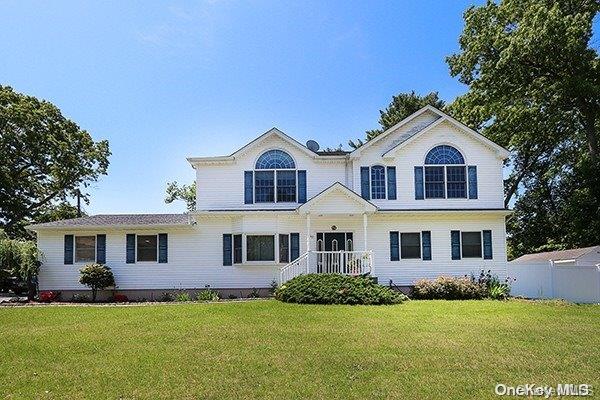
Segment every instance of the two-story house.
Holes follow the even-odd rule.
[[[509,154],[507,150],[429,105],[418,111],[354,151],[318,151],[318,145],[311,140],[306,146],[274,128],[228,156],[187,158],[196,172],[197,210],[189,214],[129,215],[100,215],[29,226],[38,236],[38,245],[46,257],[39,278],[40,290],[74,291],[86,289],[78,283],[80,266],[92,262],[104,263],[112,268],[119,291],[134,297],[152,298],[167,290],[212,288],[238,295],[253,288],[266,289],[274,282],[283,282],[301,273],[371,274],[382,284],[409,287],[418,279],[449,275],[461,276],[486,269],[502,277],[506,276],[505,218],[509,212],[503,206],[503,161]]]

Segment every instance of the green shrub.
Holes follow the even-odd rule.
[[[80,271],[81,275],[79,281],[80,283],[89,287],[92,291],[92,301],[95,302],[98,290],[102,290],[115,285],[115,282],[113,274],[110,268],[105,265],[96,263],[92,263],[84,266]]]
[[[206,289],[197,293],[196,298],[197,301],[218,301],[220,298],[219,293],[210,289]]]
[[[175,295],[175,301],[178,302],[185,302],[192,301],[192,297],[186,292],[180,292]]]
[[[407,300],[406,296],[389,288],[374,283],[372,279],[363,276],[355,277],[336,274],[308,274],[296,277],[282,285],[275,291],[275,298],[283,302],[313,304],[397,304]]]
[[[411,298],[418,299],[433,299],[454,300],[481,299],[486,297],[486,291],[484,286],[467,277],[453,277],[441,276],[433,280],[429,280],[425,279],[417,281],[412,289]]]

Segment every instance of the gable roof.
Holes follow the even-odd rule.
[[[306,213],[310,211],[321,201],[329,197],[335,196],[337,194],[342,194],[350,201],[358,206],[362,212],[367,212],[371,213],[377,211],[377,206],[370,202],[364,199],[356,193],[341,183],[340,182],[336,182],[318,194],[314,196],[304,204],[300,205],[296,210],[300,213]],[[342,210],[341,204],[339,209]]]
[[[195,163],[222,161],[232,161],[239,156],[253,147],[258,145],[262,141],[271,137],[276,137],[293,146],[311,158],[324,157],[329,159],[336,158],[345,158],[347,152],[328,152],[324,151],[318,152],[314,152],[290,136],[286,134],[277,128],[273,127],[231,154],[227,156],[199,157],[188,157],[187,159],[193,167]]]
[[[98,215],[88,216],[30,225],[25,228],[34,231],[45,229],[69,229],[74,228],[78,229],[107,227],[118,228],[130,227],[177,226],[183,226],[195,224],[193,218],[187,214],[106,214]]]
[[[440,117],[428,124],[417,127],[413,130],[409,131],[397,144],[383,154],[382,157],[390,156],[393,152],[414,140],[428,131],[446,121],[461,130],[470,135],[477,140],[497,151],[503,158],[507,158],[510,154],[508,150],[494,142],[478,132],[472,129],[440,110],[428,104],[379,135],[375,138],[367,142],[362,146],[356,149],[351,153],[351,157],[356,157],[365,149],[382,140],[401,127],[417,117],[427,112],[432,112]]]
[[[567,250],[544,252],[524,255],[510,262],[520,262],[529,263],[538,262],[561,261],[575,260],[593,252],[600,253],[600,246],[591,246],[593,247],[580,248]]]

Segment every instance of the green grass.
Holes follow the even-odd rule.
[[[560,383],[590,383],[600,392],[600,306],[586,306],[555,303],[472,301],[414,301],[395,306],[314,306],[285,304],[274,301],[238,303],[164,305],[136,307],[25,307],[0,309],[0,398],[127,398],[211,398],[215,399],[364,398],[497,398],[492,391],[496,383],[517,384],[530,383],[553,385]]]

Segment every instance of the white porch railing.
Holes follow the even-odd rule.
[[[373,257],[372,250],[364,251],[311,251],[304,253],[298,258],[281,268],[280,273],[280,284],[285,282],[299,275],[307,273],[334,273],[348,275],[354,275],[373,274]]]

